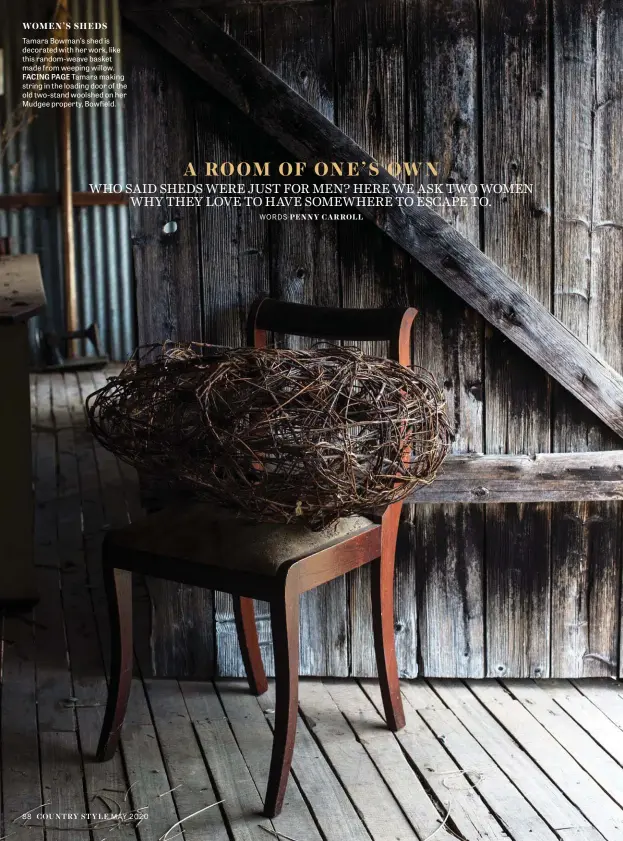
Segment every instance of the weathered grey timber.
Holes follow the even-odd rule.
[[[396,565],[396,641],[402,673],[442,677],[615,675],[621,668],[620,592],[623,533],[616,452],[609,463],[545,464],[549,451],[562,456],[621,448],[618,437],[567,389],[589,402],[613,394],[610,368],[596,364],[606,381],[581,380],[594,360],[585,345],[621,374],[623,363],[623,205],[619,182],[623,113],[618,70],[623,64],[623,0],[533,3],[522,0],[316,0],[312,2],[201,2],[215,22],[286,85],[210,25],[201,11],[167,13],[179,0],[131,0],[139,23],[164,30],[159,37],[180,39],[181,59],[217,78],[221,96],[127,20],[128,39],[138,43],[138,52],[126,51],[129,75],[146,74],[128,95],[130,148],[158,157],[161,177],[180,182],[186,160],[253,160],[346,159],[358,145],[380,162],[439,160],[440,181],[458,184],[532,181],[534,194],[493,199],[491,207],[440,211],[455,232],[433,213],[378,215],[362,222],[270,222],[232,208],[178,217],[179,232],[164,237],[158,212],[132,210],[141,341],[170,335],[230,343],[240,343],[249,300],[260,288],[277,297],[327,305],[409,304],[418,308],[413,358],[435,373],[444,391],[456,434],[453,455],[515,456],[516,463],[473,460],[461,467],[450,458],[436,483],[419,491],[407,507]],[[373,664],[365,577],[351,577],[302,604],[302,674],[364,674]],[[181,601],[154,598],[156,615],[184,632],[157,624],[152,641],[158,674],[174,676],[190,666],[240,676],[241,665],[227,598],[198,592]],[[270,637],[265,606],[258,606],[260,639],[270,669]],[[157,171],[136,155],[129,156],[131,181]],[[154,100],[163,100],[170,125],[155,120]],[[601,415],[608,423],[621,418],[614,399]],[[566,377],[564,387],[543,374],[540,363]],[[285,152],[256,122],[273,128],[286,143]],[[411,257],[416,239],[429,270]],[[530,342],[535,362],[512,345]],[[218,633],[218,659],[210,646],[212,623]],[[158,74],[140,68],[146,50]],[[153,260],[142,255],[146,241],[155,245]],[[573,348],[580,348],[581,369],[573,361]]]
[[[361,213],[465,300],[619,434],[623,436],[623,377],[580,341],[547,309],[529,295],[502,270],[429,208],[361,208]],[[368,166],[375,160],[227,34],[203,12],[125,12],[133,24],[151,37],[238,108],[299,160],[312,164],[329,160],[362,162],[360,182],[393,185],[398,181],[381,168],[378,176],[369,175]]]

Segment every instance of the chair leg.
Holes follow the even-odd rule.
[[[233,606],[239,644],[251,693],[255,695],[260,695],[266,692],[268,688],[268,684],[262,660],[256,626],[253,599],[233,595]]]
[[[112,758],[117,748],[126,711],[131,686],[133,666],[132,607],[132,572],[113,568],[104,563],[104,580],[109,614],[111,641],[111,658],[108,697],[104,720],[96,755],[97,761],[104,761]]]
[[[275,688],[276,694],[274,739],[269,776],[264,808],[264,815],[270,818],[275,817],[281,812],[292,760],[295,739],[298,707],[299,629],[299,592],[286,584],[285,590],[271,605],[271,622],[273,637],[275,664]]]
[[[395,514],[393,511],[388,521],[383,523],[382,556],[371,563],[371,592],[374,638],[378,674],[386,721],[389,729],[395,732],[405,726],[405,719],[400,689],[395,649],[393,584],[396,540],[400,509]]]

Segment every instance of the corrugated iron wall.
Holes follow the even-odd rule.
[[[113,359],[121,360],[127,357],[135,345],[135,312],[127,207],[75,208],[76,254],[80,325],[85,327],[94,321],[98,324],[107,351]],[[48,302],[48,312],[32,325],[33,351],[37,345],[37,329],[41,327],[64,331],[62,239],[59,208],[52,207],[0,212],[0,236],[11,236],[13,253],[36,252],[40,257]],[[126,183],[124,108],[122,103],[113,108],[72,109],[73,186],[75,191],[88,191],[90,183],[109,182]],[[10,141],[0,164],[0,189],[1,193],[50,192],[59,190],[56,109],[39,109],[31,120]],[[24,20],[52,20],[55,3],[44,0],[0,0],[0,44],[4,57],[4,96],[0,97],[0,130],[10,126],[10,116],[15,113],[21,98],[21,52]],[[121,47],[121,26],[117,0],[69,0],[72,19],[84,21],[107,21],[107,36],[115,47]],[[121,55],[117,53],[114,71],[121,73]]]

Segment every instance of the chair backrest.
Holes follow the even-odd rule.
[[[413,323],[417,313],[417,309],[396,307],[377,309],[354,309],[321,307],[280,301],[263,296],[254,301],[247,322],[247,344],[256,347],[266,347],[268,332],[315,338],[323,340],[342,341],[386,340],[390,343],[389,355],[404,365],[410,365],[412,360],[411,339]]]

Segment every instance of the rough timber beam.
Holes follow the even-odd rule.
[[[415,491],[408,500],[413,503],[507,503],[597,501],[623,499],[623,451],[527,455],[493,455],[473,454],[448,456],[434,482]]]
[[[556,317],[525,291],[500,268],[433,211],[425,208],[357,208],[374,224],[489,321],[611,428],[623,437],[623,377],[569,331]],[[128,19],[244,113],[256,125],[280,143],[295,160],[313,163],[320,161],[372,161],[372,157],[309,104],[201,11],[125,12]],[[381,169],[379,176],[371,176],[363,166],[359,182],[397,184],[397,180]]]

